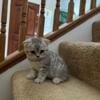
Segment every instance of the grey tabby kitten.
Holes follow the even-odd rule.
[[[48,78],[52,79],[53,83],[57,84],[64,81],[68,79],[68,72],[67,67],[62,59],[63,58],[61,58],[56,54],[53,52],[49,50],[48,49],[48,44],[50,41],[46,39],[38,37],[33,37],[29,39],[28,38],[25,42],[24,40],[24,50],[28,59],[31,62],[32,66],[32,70],[33,69],[27,77],[29,79],[35,79],[34,81],[37,83],[39,83],[43,82],[48,76]]]

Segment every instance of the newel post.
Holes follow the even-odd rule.
[[[38,33],[37,31],[38,36],[43,37],[44,29],[45,17],[44,15],[45,11],[45,6],[46,0],[41,0],[40,12],[38,25]]]
[[[59,23],[60,17],[60,0],[56,0],[56,6],[54,14],[54,19],[53,23],[54,21],[53,26],[53,31],[57,30],[59,27],[60,21]]]

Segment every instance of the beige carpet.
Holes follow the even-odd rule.
[[[25,78],[28,72],[26,71],[22,71],[15,73],[13,77],[12,78],[12,90],[13,100],[100,100],[100,91],[93,87],[92,87],[85,83],[75,78],[71,77],[69,81],[67,82],[65,82],[59,85],[54,85],[51,81],[47,81],[41,84],[37,84],[32,81],[33,80],[28,80]]]
[[[100,43],[94,42],[74,42],[76,43],[68,42],[62,42],[59,47],[59,52],[60,54],[63,58],[68,66],[69,70],[72,75],[77,77],[78,78],[87,82],[90,84],[91,84],[99,88],[100,90]]]

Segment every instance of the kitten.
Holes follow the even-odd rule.
[[[51,42],[47,39],[42,38],[38,37],[33,37],[29,39],[28,38],[25,42],[24,40],[24,50],[29,61],[30,61],[32,65],[32,70],[33,68],[32,72],[26,77],[34,79],[35,77],[35,80],[33,80],[37,83],[40,83],[44,81],[47,77],[52,79],[53,83],[57,84],[64,81],[68,79],[68,71],[67,67],[62,59],[63,58],[61,58],[56,54],[53,52],[49,50],[48,49],[48,43]]]

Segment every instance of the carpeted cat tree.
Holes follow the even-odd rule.
[[[61,43],[59,47],[59,53],[63,58],[68,65],[69,66],[69,70],[71,75],[69,81],[67,81],[58,85],[54,85],[51,81],[47,81],[41,84],[36,84],[31,80],[27,80],[26,77],[25,77],[30,69],[28,70],[20,71],[15,73],[12,78],[12,92],[13,100],[100,100],[100,43],[88,42],[71,43],[65,42],[63,43]],[[95,24],[93,24],[93,37],[95,36],[95,39],[92,40],[96,40],[96,35],[98,35],[100,33],[100,29],[98,29],[99,31],[99,33],[96,28],[97,28],[99,24],[99,28],[100,26],[100,22],[95,22]],[[98,40],[97,38],[97,42],[100,40],[100,37]],[[95,28],[97,32],[95,34]]]

